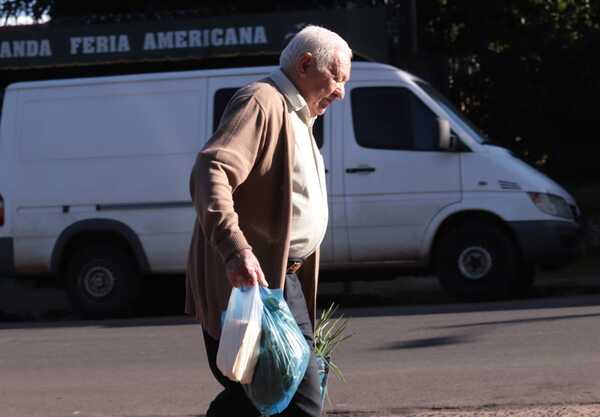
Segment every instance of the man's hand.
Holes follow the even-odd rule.
[[[248,286],[254,286],[258,284],[264,287],[269,287],[258,260],[250,249],[244,249],[231,257],[226,264],[226,273],[230,282],[233,287]]]

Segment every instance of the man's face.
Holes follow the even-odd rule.
[[[344,64],[344,60],[340,59],[339,54],[336,53],[334,58],[328,67],[323,71],[319,70],[313,57],[309,55],[303,61],[303,68],[302,87],[301,92],[307,103],[311,116],[319,116],[324,114],[329,105],[334,101],[343,99],[345,92],[345,84],[348,80],[350,75],[350,62]]]

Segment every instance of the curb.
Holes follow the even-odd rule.
[[[335,410],[327,411],[324,417],[596,417],[600,416],[600,403],[560,404],[536,405],[489,405],[476,407],[436,408],[423,409],[407,408],[405,409],[401,408],[388,410],[370,411]]]

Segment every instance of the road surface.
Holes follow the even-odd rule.
[[[352,337],[334,356],[349,382],[345,384],[332,380],[330,410],[381,412],[437,407],[573,403],[600,403],[600,298],[596,295],[576,296],[474,304],[452,304],[357,308],[343,311],[351,320]],[[200,327],[185,317],[162,317],[94,322],[63,321],[49,322],[0,322],[0,402],[2,417],[112,416],[197,416],[203,414],[210,400],[219,390],[206,365]]]

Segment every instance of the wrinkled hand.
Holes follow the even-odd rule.
[[[254,286],[258,284],[264,287],[268,287],[268,284],[258,260],[250,249],[244,249],[231,257],[226,264],[226,273],[230,282],[233,287],[250,286]]]

